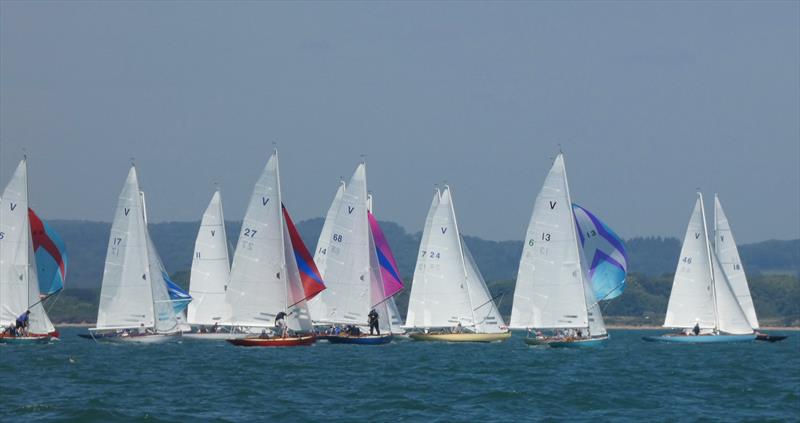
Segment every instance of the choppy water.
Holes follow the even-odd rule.
[[[75,336],[81,329],[63,329],[60,343],[42,346],[0,345],[0,421],[76,420],[101,422],[138,420],[163,421],[413,421],[613,420],[618,421],[754,420],[800,421],[800,334],[791,332],[789,340],[774,344],[665,345],[641,342],[644,331],[614,331],[604,347],[591,350],[552,350],[526,347],[518,336],[499,344],[452,344],[400,342],[382,346],[331,345],[324,343],[302,348],[238,348],[223,342],[187,341],[157,345],[97,344]]]

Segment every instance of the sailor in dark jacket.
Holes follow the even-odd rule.
[[[377,312],[376,312],[373,308],[368,315],[368,320],[370,328],[370,335],[373,335],[373,330],[377,332],[377,335],[380,335],[379,322],[379,316]]]

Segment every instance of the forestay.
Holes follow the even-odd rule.
[[[223,317],[228,314],[228,307],[225,299],[227,287],[230,279],[230,265],[221,196],[219,191],[215,191],[202,218],[195,244],[195,251],[192,263],[190,281],[190,289],[189,293],[193,299],[188,308],[187,319],[189,324],[202,325],[225,324]]]
[[[747,280],[734,237],[728,220],[718,198],[715,194],[715,251],[719,260],[719,263],[752,329],[759,329],[759,324],[752,299]]]
[[[596,334],[589,325],[588,309],[597,301],[588,301],[593,295],[587,280],[577,239],[563,154],[558,154],[536,199],[528,229],[518,272],[511,317],[511,328],[589,328],[592,335]],[[599,308],[595,307],[593,313],[599,316]]]
[[[22,159],[0,198],[0,326],[14,326],[15,320],[27,310],[31,311],[29,318],[29,332],[36,334],[46,334],[55,330],[39,300],[39,285],[28,216],[28,198],[27,161]]]

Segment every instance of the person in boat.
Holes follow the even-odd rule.
[[[580,329],[578,329],[577,332],[577,338],[582,338],[583,334],[582,330]]]
[[[376,309],[372,309],[368,315],[368,321],[370,328],[370,335],[373,335],[373,330],[376,331],[378,336],[380,336],[380,331],[378,323],[379,322],[379,318],[378,313],[374,310]]]
[[[26,335],[29,324],[29,320],[30,310],[26,310],[26,311],[16,318],[14,330],[17,336],[21,336]]]
[[[276,315],[275,322],[276,332],[281,334],[282,339],[283,338],[287,337],[288,333],[288,326],[286,322],[286,318],[287,314],[282,311]]]
[[[696,324],[692,330],[692,333],[695,335],[693,336],[698,336],[700,333],[700,328],[699,323],[696,323]]]
[[[454,328],[453,333],[458,334],[462,333],[463,329],[461,322],[458,322],[456,326]]]
[[[217,322],[215,322],[211,330],[212,333],[217,333],[219,330],[219,323]]]
[[[266,339],[270,336],[267,333],[266,329],[262,329],[261,334],[259,336],[260,339]]]

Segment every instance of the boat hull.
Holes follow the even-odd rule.
[[[670,334],[657,336],[646,336],[642,339],[649,342],[668,343],[699,344],[702,343],[731,343],[750,342],[755,340],[756,336],[755,334],[740,335],[702,335],[696,336],[692,335]]]
[[[44,344],[48,343],[57,338],[50,335],[17,336],[10,336],[3,334],[5,335],[0,335],[0,344]]]
[[[539,338],[525,338],[524,342],[529,345],[536,346],[545,346],[553,348],[588,348],[600,346],[603,342],[607,340],[609,336],[605,336],[601,337],[597,337],[586,339],[569,339]]]
[[[419,341],[457,342],[502,342],[511,337],[511,332],[502,332],[500,333],[449,333],[412,333],[408,335],[412,340]]]
[[[788,337],[787,336],[781,335],[772,335],[760,333],[758,333],[756,337],[756,341],[770,342],[771,343],[780,341],[784,340]]]
[[[352,336],[330,335],[326,335],[318,338],[326,340],[334,344],[345,344],[368,345],[377,345],[390,343],[393,339],[393,335],[381,335],[373,336],[375,335]]]
[[[185,339],[196,340],[220,341],[224,340],[233,339],[238,339],[245,338],[248,334],[238,333],[183,333],[182,337]]]
[[[316,336],[301,336],[297,337],[275,338],[251,338],[229,339],[226,341],[236,346],[257,347],[280,347],[303,346],[312,345],[316,340]]]
[[[81,338],[94,340],[98,342],[129,343],[152,344],[179,341],[182,333],[178,332],[173,334],[157,334],[135,335],[122,336],[119,334],[77,334]]]

